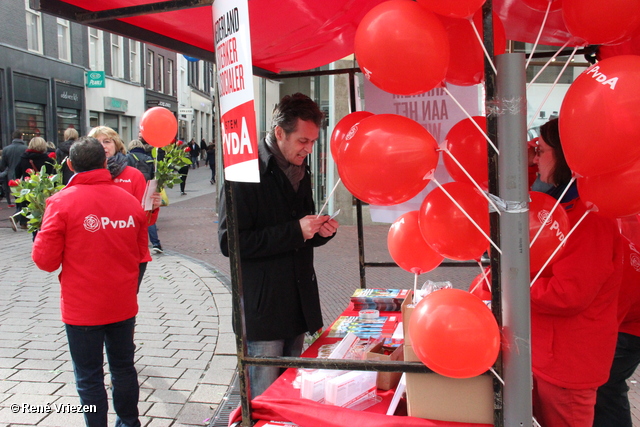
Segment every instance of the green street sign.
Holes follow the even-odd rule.
[[[85,73],[87,78],[86,87],[91,88],[105,88],[105,71],[89,71]]]

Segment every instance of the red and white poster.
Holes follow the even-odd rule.
[[[225,179],[230,181],[251,182],[259,182],[259,173],[255,108],[253,85],[250,26],[247,0],[215,0],[213,7],[214,35],[221,116],[221,126]]]
[[[419,123],[427,129],[436,140],[439,145],[443,143],[448,132],[455,124],[467,117],[464,112],[457,104],[458,103],[472,116],[483,115],[483,102],[482,85],[466,86],[447,85],[447,89],[453,96],[455,100],[451,97],[440,87],[423,94],[406,96],[392,94],[381,90],[365,79],[364,83],[365,105],[365,110],[375,114],[395,114],[407,117]],[[429,183],[426,188],[411,200],[397,205],[387,206],[370,206],[371,219],[376,222],[392,223],[403,214],[410,211],[418,210],[426,195],[435,187],[435,183]],[[443,164],[441,155],[435,173],[435,177],[441,184],[452,181]]]

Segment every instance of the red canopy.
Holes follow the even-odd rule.
[[[254,66],[272,72],[309,70],[343,58],[353,53],[353,42],[357,25],[365,14],[383,0],[249,0],[249,8]],[[190,56],[213,61],[214,51],[211,0],[175,0],[164,3],[156,3],[152,0],[40,0],[40,10],[78,22],[170,49]],[[534,43],[544,18],[544,13],[531,9],[521,0],[493,0],[493,8],[504,23],[508,40]],[[572,37],[565,28],[560,11],[554,11],[548,17],[544,33],[538,43],[548,45],[562,45]],[[103,14],[92,15],[87,12],[110,11]]]

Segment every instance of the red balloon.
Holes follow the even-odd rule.
[[[562,0],[522,0],[527,6],[535,10],[540,11],[546,12],[551,2],[550,12],[560,10],[562,6]]]
[[[400,0],[390,0],[377,5],[366,14],[359,24],[355,34],[354,49],[359,64],[366,77],[377,87],[389,93],[405,95],[411,95],[427,92],[441,84],[444,79],[449,60],[449,48],[446,32],[436,15],[412,1]]]
[[[400,115],[390,114],[381,114],[365,118],[351,128],[338,152],[338,172],[346,188],[357,198],[367,203],[386,206],[404,202],[416,196],[428,183],[438,161],[437,143],[431,134],[422,126],[413,120]]]
[[[344,138],[353,125],[365,118],[373,115],[373,113],[362,111],[357,111],[344,116],[335,126],[330,139],[330,147],[332,155],[335,161],[337,161],[338,152]]]
[[[414,352],[425,365],[437,373],[454,378],[470,378],[486,372],[496,361],[500,347],[500,331],[495,318],[486,305],[474,295],[459,289],[445,288],[428,294],[417,304],[410,317],[409,332]]]
[[[425,240],[430,246],[444,257],[455,260],[465,260],[480,259],[483,253],[488,249],[489,241],[450,199],[441,188],[435,188],[425,198],[420,209],[419,223],[422,234]],[[489,222],[488,203],[484,196],[469,183],[451,182],[442,186],[486,234],[489,235]]]
[[[478,84],[484,81],[484,52],[481,43],[475,33],[469,19],[441,18],[447,33],[449,44],[450,59],[445,80],[449,83],[461,86],[466,86]],[[506,35],[504,27],[497,14],[493,12],[494,50],[495,55],[504,54],[506,47]],[[482,11],[480,10],[473,16],[473,21],[481,38],[483,33]]]
[[[484,272],[475,277],[471,284],[469,288],[469,292],[484,301],[490,301],[492,298],[490,287],[487,283],[491,283],[491,276],[490,267],[485,267]]]
[[[168,145],[174,141],[177,133],[178,127],[176,118],[171,111],[163,107],[154,107],[145,111],[140,122],[140,133],[145,142],[155,147],[163,147]]]
[[[486,191],[488,188],[488,154],[487,141],[485,137],[477,128],[470,119],[463,119],[451,128],[446,137],[446,146],[451,154],[462,166],[478,185],[479,185]],[[455,181],[473,184],[463,171],[447,153],[443,153],[443,161],[446,169],[450,175]],[[486,117],[480,116],[476,116],[472,118],[486,134]]]
[[[424,240],[421,234],[418,222],[418,211],[410,211],[399,217],[391,226],[387,238],[388,248],[392,258],[398,265],[405,270],[415,274],[422,274],[431,271],[440,265],[444,258],[433,250]]]
[[[640,159],[637,159],[632,165],[624,169],[595,176],[582,177],[577,179],[580,198],[584,201],[593,203],[598,209],[598,213],[605,216],[615,218],[633,215],[640,213]]]
[[[640,55],[640,27],[633,36],[628,40],[622,43],[614,45],[603,45],[599,46],[597,53],[598,62],[608,58],[621,55]]]
[[[562,7],[562,17],[569,32],[574,36],[583,40],[589,45],[608,44],[617,44],[629,39],[640,26],[640,0],[611,0],[607,1],[597,0],[563,0]]]
[[[570,222],[566,212],[562,206],[558,206],[551,217],[548,216],[556,202],[556,199],[544,193],[533,191],[529,193],[531,199],[529,207],[529,241],[531,242],[538,231],[545,223],[543,230],[537,238],[530,250],[530,271],[535,273],[541,269],[544,264],[556,249],[564,240],[571,228]],[[549,265],[558,259],[564,248],[563,245],[551,261]]]
[[[606,59],[597,63],[581,74],[568,89],[561,106],[559,117],[559,131],[566,160],[570,168],[579,175],[586,176],[602,174],[630,167],[640,156],[640,125],[638,119],[640,115],[640,56],[632,55],[623,55]]]
[[[482,7],[486,0],[418,0],[418,4],[435,13],[445,16],[459,18],[466,18],[471,16]]]

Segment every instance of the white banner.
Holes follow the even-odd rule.
[[[259,182],[258,150],[253,83],[249,13],[247,0],[215,0],[213,7],[214,35],[221,116],[222,146],[225,170],[225,179],[230,181]]]
[[[407,96],[391,94],[376,87],[368,79],[364,79],[365,110],[375,114],[395,114],[404,116],[416,121],[426,128],[440,145],[444,141],[447,134],[454,125],[467,117],[460,107],[456,103],[442,88],[437,88],[423,94]],[[436,186],[430,182],[425,189],[409,201],[394,206],[378,206],[370,205],[371,218],[375,222],[392,223],[404,213],[419,209],[426,195]],[[484,115],[482,85],[468,86],[463,87],[448,84],[447,89],[455,99],[471,116]],[[453,181],[444,166],[441,154],[435,174],[435,178],[442,184]]]

